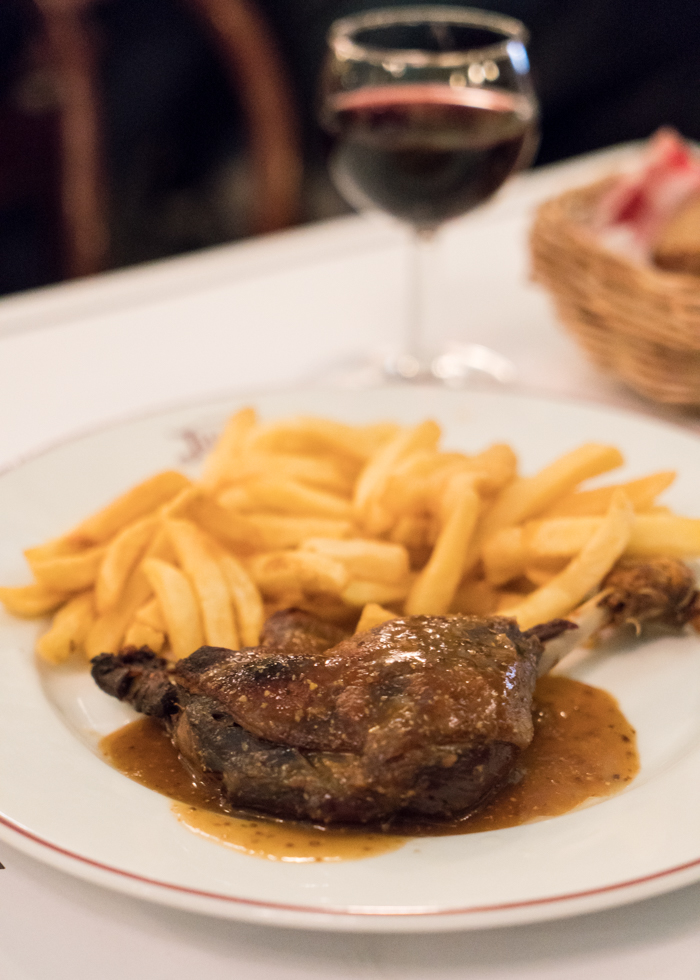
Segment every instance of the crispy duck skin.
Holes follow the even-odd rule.
[[[450,819],[473,808],[506,779],[532,736],[531,702],[542,645],[536,634],[522,634],[514,621],[498,617],[482,618],[461,616],[399,618],[336,643],[326,626],[297,611],[278,613],[268,622],[261,647],[239,651],[204,647],[170,669],[164,661],[144,651],[131,651],[115,656],[103,654],[93,661],[93,675],[102,689],[164,720],[176,747],[192,768],[220,774],[223,798],[232,806],[258,810],[272,815],[324,822],[362,823],[384,821],[400,815]],[[157,692],[149,706],[146,690]],[[306,651],[300,634],[309,633]]]
[[[308,751],[369,753],[381,760],[422,744],[478,738],[506,740],[524,748],[532,738],[528,685],[521,693],[519,682],[526,663],[535,663],[540,644],[521,634],[512,620],[497,618],[415,616],[397,619],[345,640],[325,652],[288,653],[284,647],[264,647],[259,651],[233,651],[205,647],[176,665],[173,674],[180,688],[217,699],[240,726],[258,737]]]

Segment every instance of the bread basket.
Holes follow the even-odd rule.
[[[531,233],[532,277],[549,289],[559,316],[596,365],[626,382],[632,389],[657,402],[688,406],[700,406],[700,277],[668,272],[635,262],[604,247],[593,232],[591,222],[596,203],[617,178],[611,177],[586,187],[571,190],[539,206]]]

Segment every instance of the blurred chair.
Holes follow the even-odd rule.
[[[71,278],[88,275],[110,268],[110,186],[103,131],[99,69],[99,38],[89,14],[94,0],[26,0],[33,5],[37,29],[28,68],[34,82],[34,99],[44,86],[44,97],[56,100],[52,124],[58,177],[38,171],[34,178],[44,185],[40,192],[48,200],[53,189],[56,201],[50,206],[57,229],[55,239],[60,251],[58,278]],[[295,110],[290,97],[291,88],[273,40],[252,0],[171,0],[191,7],[211,36],[241,106],[245,118],[250,179],[248,226],[250,234],[270,232],[290,226],[299,219],[302,161]],[[3,162],[4,149],[0,145],[0,201],[12,188],[25,186],[29,177],[11,173],[12,168],[30,171],[37,161],[21,160],[21,141]],[[27,142],[29,154],[44,151],[31,136]]]

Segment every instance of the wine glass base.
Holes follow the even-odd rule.
[[[372,358],[360,358],[335,365],[329,371],[323,371],[318,380],[323,384],[348,388],[375,387],[384,384],[429,384],[450,387],[481,387],[485,385],[509,385],[515,382],[517,375],[514,365],[504,356],[482,345],[477,344],[455,343],[444,349],[424,358],[405,352],[398,353],[394,352]]]
[[[385,359],[385,372],[398,380],[459,386],[470,383],[487,381],[502,384],[510,384],[515,381],[516,373],[514,365],[502,355],[482,345],[461,343],[451,345],[443,351],[438,352],[423,360],[411,354],[401,354]]]

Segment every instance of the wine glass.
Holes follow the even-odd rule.
[[[531,161],[537,144],[537,104],[529,77],[525,27],[515,19],[475,9],[433,5],[372,10],[338,20],[331,26],[321,84],[320,123],[334,140],[328,165],[337,189],[356,208],[376,207],[409,224],[413,231],[410,309],[403,349],[387,359],[382,368],[386,378],[457,383],[479,371],[503,382],[511,379],[512,368],[506,359],[480,345],[466,344],[438,351],[427,334],[426,301],[427,272],[436,231],[444,222],[468,212],[490,198],[511,174]]]

